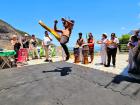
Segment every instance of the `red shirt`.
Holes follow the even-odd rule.
[[[92,39],[88,39],[88,44],[89,48],[94,48],[94,40]]]

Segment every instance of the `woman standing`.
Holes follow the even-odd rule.
[[[13,35],[12,38],[11,43],[13,47],[14,51],[15,49],[16,55],[14,56],[15,58],[15,64],[17,62],[18,54],[18,52],[21,46],[21,44],[18,40],[17,35]]]
[[[88,43],[89,49],[90,61],[91,59],[90,63],[92,63],[94,58],[94,41],[92,33],[89,33],[88,37],[89,35],[89,37],[87,41]]]
[[[107,51],[106,52],[107,46],[106,47],[107,39],[107,34],[105,32],[103,35],[102,33],[102,37],[101,41],[97,41],[98,44],[101,44],[101,49],[100,53],[101,57],[101,65],[106,65]]]

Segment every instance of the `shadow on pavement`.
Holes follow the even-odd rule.
[[[42,71],[42,73],[57,72],[60,72],[60,75],[63,76],[70,75],[68,74],[72,71],[71,68],[73,67],[64,67],[62,68],[58,68],[54,70],[48,71]]]
[[[124,81],[131,82],[132,83],[136,83],[140,84],[140,80],[139,79],[131,78],[127,76],[119,75],[117,75],[117,77],[116,75],[112,81],[112,83],[119,84]]]

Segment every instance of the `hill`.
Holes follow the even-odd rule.
[[[0,19],[0,48],[9,49],[11,49],[12,48],[10,42],[11,37],[12,39],[12,35],[14,35],[14,34],[18,36],[18,37],[25,36],[23,35],[28,34],[29,36],[29,34],[25,32],[15,28],[6,22]],[[41,42],[40,38],[39,40],[38,38],[39,42]]]

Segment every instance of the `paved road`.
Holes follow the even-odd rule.
[[[140,105],[140,81],[128,77],[120,76],[97,70],[90,68],[80,66],[64,62],[55,62],[57,63],[52,63],[32,66],[24,67],[20,69],[14,68],[0,71],[0,105]]]

